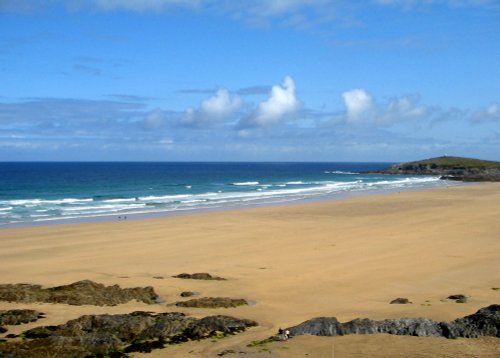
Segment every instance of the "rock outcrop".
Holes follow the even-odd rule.
[[[14,309],[12,310],[0,310],[0,325],[18,325],[36,321],[41,318],[44,318],[44,314],[35,310],[27,309]]]
[[[225,297],[204,297],[196,299],[192,299],[185,301],[180,301],[174,304],[177,306],[182,307],[209,308],[226,308],[235,307],[243,305],[248,305],[247,301],[243,299],[236,299]]]
[[[166,313],[154,314],[147,312],[135,312],[130,314],[108,315],[89,315],[83,316],[59,326],[51,326],[39,327],[23,332],[25,339],[21,341],[0,343],[0,356],[9,358],[30,357],[36,358],[53,356],[64,357],[128,357],[128,353],[135,352],[149,352],[153,349],[162,348],[169,344],[173,344],[213,337],[222,337],[243,331],[249,327],[258,325],[254,321],[224,316],[211,316],[200,319],[193,318],[180,313]]]
[[[366,334],[385,333],[397,335],[406,335],[427,337],[432,336],[436,337],[441,336],[448,338],[455,338],[459,337],[474,338],[482,336],[487,336],[500,337],[500,305],[495,304],[481,309],[477,312],[471,315],[448,322],[439,322],[423,318],[411,318],[389,319],[379,321],[368,319],[357,319],[344,323],[339,322],[335,317],[321,317],[306,321],[296,326],[288,328],[292,337],[297,335],[308,334],[322,336],[340,336],[350,334]]]
[[[406,298],[397,298],[393,300],[389,303],[392,304],[408,304],[413,303]]]
[[[374,171],[374,173],[413,175],[428,175],[439,176],[443,179],[465,181],[500,181],[500,162],[479,160],[477,159],[444,156],[420,161],[396,164],[384,170]]]
[[[455,295],[451,295],[447,297],[448,298],[446,299],[455,300],[456,303],[467,303],[468,301],[468,296],[461,294],[457,294]]]
[[[184,291],[180,293],[180,296],[183,297],[190,297],[196,295],[197,293],[190,291]]]
[[[195,273],[191,274],[187,273],[182,273],[174,276],[172,277],[177,278],[186,279],[205,280],[227,280],[224,278],[216,276],[212,276],[211,274],[207,273]]]
[[[149,304],[157,303],[158,296],[151,287],[122,288],[118,285],[108,286],[88,280],[83,280],[71,284],[49,288],[43,288],[39,285],[25,284],[4,284],[0,285],[0,300],[12,302],[30,303],[37,302],[60,303],[72,305],[96,305],[100,306],[109,305],[115,305],[125,303],[134,299]]]

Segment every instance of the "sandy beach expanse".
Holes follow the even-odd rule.
[[[496,338],[466,339],[425,338],[378,335],[335,337],[296,337],[286,342],[269,344],[264,347],[246,347],[251,341],[265,339],[282,327],[291,326],[317,316],[335,316],[341,321],[362,317],[377,319],[405,317],[424,317],[437,320],[450,320],[473,313],[480,308],[500,301],[500,291],[491,289],[500,286],[500,183],[483,183],[452,187],[361,196],[321,202],[252,208],[147,219],[0,229],[0,283],[33,283],[52,286],[88,279],[108,285],[117,283],[123,287],[152,286],[166,303],[154,305],[133,302],[112,307],[72,306],[53,304],[17,304],[0,302],[0,309],[31,308],[44,312],[47,317],[35,323],[8,328],[11,334],[39,325],[60,324],[83,314],[122,313],[143,310],[159,312],[181,311],[199,318],[216,313],[256,320],[260,325],[236,336],[214,341],[191,342],[133,357],[213,357],[227,349],[246,353],[227,356],[258,357],[500,357],[500,341]],[[165,305],[180,300],[180,291],[196,291],[202,296],[219,296],[248,299],[253,305],[228,309],[179,308]],[[224,281],[181,280],[170,276],[182,273],[207,272],[228,279]],[[467,303],[458,303],[444,298],[459,293],[471,296]],[[390,301],[398,297],[407,297],[413,304],[391,306]]]

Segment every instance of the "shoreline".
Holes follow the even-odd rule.
[[[4,224],[0,225],[0,230],[4,228],[13,228],[24,227],[83,223],[100,222],[111,222],[119,220],[120,217],[127,217],[123,220],[137,220],[166,217],[185,215],[196,213],[222,212],[241,209],[274,206],[302,204],[334,200],[339,200],[352,197],[371,195],[384,195],[382,194],[404,191],[415,191],[436,188],[442,188],[474,184],[463,182],[455,182],[446,181],[445,184],[429,187],[403,188],[371,189],[366,189],[347,191],[341,191],[329,194],[323,194],[302,198],[276,198],[266,202],[247,203],[243,202],[236,204],[226,204],[210,207],[204,207],[188,209],[178,209],[144,213],[142,212],[135,213],[113,214],[105,214],[86,217],[70,218],[58,218],[27,222],[23,222]]]
[[[1,283],[31,283],[51,287],[86,279],[109,285],[119,284],[123,288],[153,286],[165,303],[150,305],[134,302],[111,307],[71,306],[60,304],[20,304],[0,302],[0,309],[30,308],[45,312],[47,318],[32,324],[8,327],[10,332],[17,333],[37,325],[58,325],[83,314],[126,313],[135,311],[182,312],[197,317],[220,314],[255,320],[260,325],[236,336],[214,341],[190,342],[145,354],[133,354],[137,357],[187,356],[212,357],[227,349],[248,351],[248,357],[259,357],[258,349],[245,347],[252,341],[264,339],[275,333],[279,327],[290,327],[317,316],[335,316],[343,322],[356,318],[380,319],[406,317],[419,317],[447,321],[473,313],[480,308],[500,301],[500,292],[491,288],[500,286],[498,266],[500,251],[498,214],[500,198],[500,183],[475,183],[467,185],[369,195],[352,196],[339,200],[270,206],[135,220],[5,228],[0,243],[0,261]],[[368,352],[394,352],[385,346],[393,344],[415,354],[425,346],[427,357],[445,357],[447,352],[480,351],[493,356],[499,352],[498,338],[470,339],[464,349],[463,339],[448,341],[432,338],[370,336],[348,337],[298,337],[282,344],[271,345],[269,357],[331,356],[331,344],[339,345],[339,352],[360,352],[357,346],[372,347]],[[256,304],[236,308],[220,309],[183,308],[165,305],[183,299],[178,296],[183,291],[199,292],[199,297],[229,297],[246,299]],[[182,272],[206,272],[228,279],[224,281],[183,280],[171,277]],[[445,299],[448,295],[460,293],[470,296],[468,303],[461,304]],[[388,303],[397,297],[408,297],[413,304],[393,305]]]

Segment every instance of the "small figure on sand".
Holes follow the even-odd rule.
[[[281,328],[279,328],[277,336],[277,340],[284,341],[288,340],[290,332],[288,331],[290,330],[284,330]]]

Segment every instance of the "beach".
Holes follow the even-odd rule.
[[[359,317],[375,319],[417,317],[448,321],[474,313],[480,308],[500,301],[500,291],[491,289],[500,287],[500,183],[482,183],[455,186],[349,197],[337,200],[248,208],[133,220],[77,223],[0,229],[0,283],[33,283],[50,287],[82,280],[91,280],[108,285],[118,284],[122,287],[153,286],[164,302],[156,305],[134,302],[110,307],[72,306],[57,304],[19,304],[0,302],[0,309],[31,308],[45,313],[47,318],[26,325],[9,327],[9,333],[18,333],[33,326],[62,324],[83,314],[126,313],[139,310],[158,312],[179,311],[198,317],[220,314],[255,320],[259,325],[233,337],[181,344],[133,357],[213,357],[225,350],[246,352],[245,357],[318,357],[401,356],[420,357],[479,356],[492,357],[500,355],[499,338],[456,339],[391,336],[385,334],[338,337],[318,337],[302,336],[263,347],[246,347],[250,342],[264,339],[277,332],[279,327],[290,327],[317,316],[334,316],[343,322]],[[195,291],[202,297],[221,297],[245,298],[251,305],[225,309],[181,308],[167,305],[180,300],[181,291]],[[227,279],[223,281],[182,280],[171,276],[183,273],[207,272]],[[465,304],[445,299],[453,294],[464,294],[471,297]],[[392,306],[389,302],[398,297],[407,297],[412,304]]]

